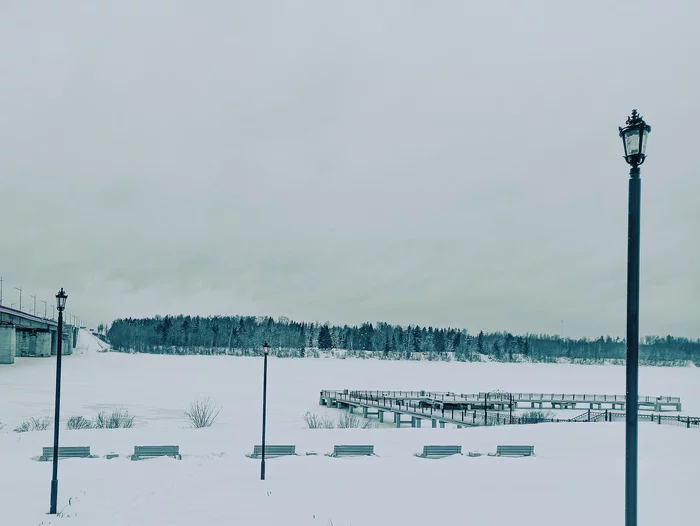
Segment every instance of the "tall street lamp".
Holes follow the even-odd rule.
[[[57,356],[56,369],[55,408],[54,421],[53,467],[52,475],[51,488],[50,514],[56,514],[57,506],[58,482],[57,477],[58,467],[59,427],[60,405],[61,369],[63,321],[63,311],[65,308],[67,295],[62,287],[56,297],[56,307],[58,311]]]
[[[626,341],[627,345],[626,368],[626,460],[625,483],[625,526],[637,526],[638,433],[638,351],[639,329],[640,233],[641,183],[639,166],[644,163],[648,136],[651,128],[633,108],[632,114],[628,117],[624,128],[619,127],[619,134],[623,142],[625,160],[630,166],[628,228],[627,304]]]
[[[264,362],[263,385],[263,402],[262,425],[261,463],[261,480],[265,480],[265,452],[266,430],[266,402],[267,380],[267,362],[269,351],[269,346],[266,341],[263,346]]]

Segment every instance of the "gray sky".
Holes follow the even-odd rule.
[[[2,223],[0,274],[5,278],[5,304],[17,300],[13,285],[47,300],[63,285],[69,294],[68,309],[94,322],[160,313],[282,315],[301,320],[354,324],[366,320],[515,332],[560,332],[573,335],[625,334],[627,174],[617,128],[635,106],[652,126],[647,163],[643,166],[641,333],[700,337],[699,183],[697,166],[700,78],[697,1],[489,2],[439,1],[171,1],[53,2],[0,0],[0,200]]]

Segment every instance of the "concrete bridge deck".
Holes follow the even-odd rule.
[[[579,403],[586,404],[589,411],[595,409],[625,409],[624,395],[563,395],[536,393],[513,393],[512,400],[509,393],[496,393],[495,399],[481,395],[486,393],[470,395],[457,395],[453,393],[434,393],[423,391],[341,391],[325,390],[320,393],[319,403],[326,406],[347,409],[352,412],[356,409],[363,412],[363,416],[376,415],[380,422],[384,422],[384,412],[391,412],[397,427],[409,423],[414,427],[421,427],[421,420],[427,419],[431,420],[432,427],[443,427],[447,423],[454,424],[460,427],[479,425],[490,425],[491,420],[508,418],[508,415],[499,412],[520,407],[516,402],[527,403],[531,407],[541,408],[545,402],[557,409],[576,409]],[[662,399],[663,403],[675,407],[680,411],[681,403],[679,397],[640,397],[639,409],[653,409],[660,411],[660,405],[657,400]],[[409,417],[411,420],[402,420],[403,416]],[[564,407],[560,402],[567,402]],[[649,406],[651,400],[656,402]]]
[[[27,356],[48,357],[57,354],[57,337],[58,325],[56,321],[47,319],[4,306],[0,306],[0,364],[13,364],[16,356]],[[72,354],[72,350],[76,344],[78,328],[64,323],[62,354]]]

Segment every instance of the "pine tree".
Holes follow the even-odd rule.
[[[330,332],[328,325],[321,326],[318,338],[318,347],[321,349],[328,350],[333,348],[333,344]]]
[[[484,335],[483,331],[480,331],[477,337],[477,352],[480,354],[484,354]]]
[[[433,333],[433,348],[436,353],[444,353],[446,350],[445,341],[445,337],[444,332],[440,329],[436,329]]]

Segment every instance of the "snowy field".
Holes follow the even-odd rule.
[[[58,524],[81,526],[227,525],[350,526],[459,524],[496,525],[618,525],[624,522],[624,424],[548,424],[467,429],[423,429],[307,430],[301,416],[308,411],[338,416],[338,411],[317,406],[320,389],[392,389],[473,392],[496,389],[533,392],[624,394],[624,367],[529,364],[484,364],[323,359],[270,359],[268,391],[268,444],[295,444],[301,456],[267,460],[267,481],[259,481],[260,462],[244,457],[260,442],[262,358],[132,355],[99,352],[95,339],[82,330],[75,354],[64,359],[62,420],[74,414],[92,418],[100,411],[124,407],[137,418],[133,429],[68,431],[61,425],[61,445],[90,445],[93,454],[119,453],[119,459],[61,459],[59,469],[59,517],[48,516],[51,463],[32,460],[52,443],[52,430],[17,434],[11,430],[25,418],[53,415],[55,360],[19,358],[13,366],[0,366],[0,419],[6,426],[0,433],[0,524],[13,526]],[[696,488],[700,471],[700,432],[679,427],[640,424],[640,526],[697,523]],[[700,372],[694,368],[642,368],[639,394],[681,396],[684,414],[700,415]],[[537,457],[517,459],[464,456],[429,461],[412,456],[427,444],[461,444],[464,451],[493,452],[499,444],[534,444]],[[215,425],[208,429],[188,429],[183,413],[191,400],[206,396],[223,408]],[[165,458],[131,462],[127,457],[136,445],[179,444],[183,460]],[[337,444],[374,444],[377,457],[336,459],[323,456]],[[302,454],[314,450],[317,457]]]

